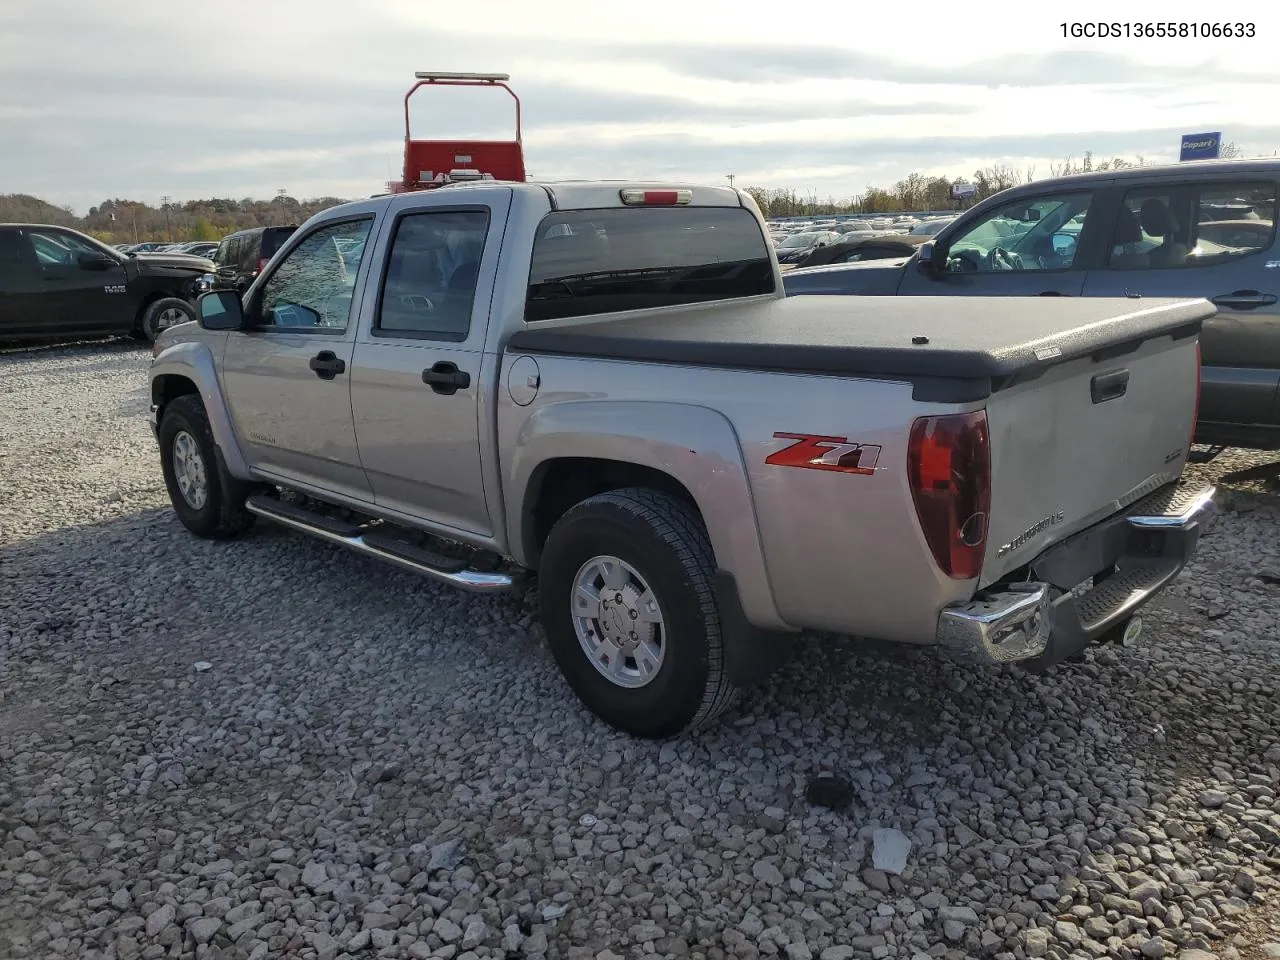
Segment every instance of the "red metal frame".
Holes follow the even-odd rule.
[[[508,74],[418,72],[414,86],[404,96],[405,132],[405,154],[401,183],[388,185],[395,192],[428,189],[443,185],[454,170],[465,170],[488,175],[497,180],[522,181],[526,179],[522,148],[522,120],[520,99],[507,84]],[[510,141],[441,140],[414,140],[411,133],[409,101],[416,91],[427,86],[456,86],[502,88],[515,101],[516,111],[515,139]],[[431,177],[424,181],[420,176],[423,171],[430,171]]]

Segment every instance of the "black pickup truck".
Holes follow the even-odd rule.
[[[911,257],[795,270],[784,275],[785,293],[921,296],[969,296],[1204,297],[1216,304],[1218,314],[1204,325],[1201,342],[1203,368],[1196,442],[1212,445],[1280,449],[1280,252],[1275,231],[1280,161],[1271,159],[1197,162],[1096,172],[1029,183],[992,196],[963,214]]]
[[[127,255],[75,230],[51,225],[0,224],[0,342],[31,341],[128,334],[153,342],[160,331],[176,323],[193,320],[198,278],[214,269],[211,261],[201,257],[162,253]]]

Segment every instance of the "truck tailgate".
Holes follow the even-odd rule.
[[[1198,340],[1194,337],[1165,334],[1056,364],[1033,379],[994,392],[987,405],[992,461],[992,490],[986,554],[980,579],[984,587],[1033,559],[1049,545],[1083,529],[1180,476],[1188,454],[1198,391]]]

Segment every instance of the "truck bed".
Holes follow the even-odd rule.
[[[1065,298],[799,297],[774,300],[732,301],[597,319],[553,321],[529,325],[509,338],[508,350],[625,360],[907,380],[917,384],[917,399],[950,402],[977,401],[1026,374],[1090,354],[1105,353],[1163,334],[1194,335],[1215,310],[1206,300]]]

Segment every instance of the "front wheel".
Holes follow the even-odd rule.
[[[176,297],[168,297],[156,301],[148,305],[142,314],[135,332],[138,338],[153,343],[163,330],[179,323],[196,320],[196,314],[191,304],[184,300]]]
[[[629,488],[601,494],[575,505],[554,525],[543,550],[539,575],[541,615],[548,642],[564,676],[581,701],[608,724],[624,732],[646,738],[666,737],[710,723],[732,703],[734,691],[725,673],[723,637],[713,586],[714,559],[705,528],[695,509],[679,499],[649,489]]]
[[[219,466],[214,439],[207,415],[198,395],[188,394],[174,399],[165,409],[158,431],[162,470],[173,508],[184,526],[194,534],[208,539],[227,539],[252,526],[254,518],[243,506],[251,485],[227,475]]]

